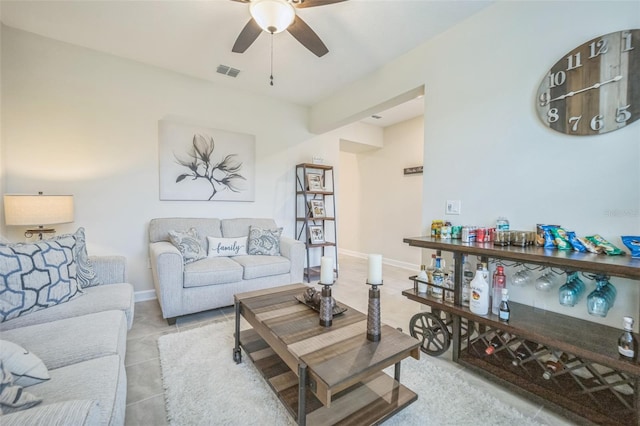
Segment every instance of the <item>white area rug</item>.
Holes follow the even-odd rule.
[[[194,329],[162,336],[158,340],[168,420],[172,426],[205,425],[294,425],[293,420],[244,352],[242,364],[235,364],[232,359],[234,321],[225,321]],[[439,367],[426,354],[421,354],[421,360],[407,359],[402,362],[401,373],[401,382],[418,394],[418,400],[388,420],[385,425],[527,425],[539,424],[484,391],[469,384],[459,377]],[[393,366],[385,371],[393,376]]]

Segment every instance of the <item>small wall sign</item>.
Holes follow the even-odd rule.
[[[423,166],[415,166],[417,167],[404,168],[404,175],[422,174],[423,172]]]

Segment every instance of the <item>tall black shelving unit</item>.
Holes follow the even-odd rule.
[[[296,165],[296,238],[306,244],[306,260],[304,272],[304,279],[309,282],[320,277],[320,271],[319,260],[321,256],[332,254],[334,261],[334,271],[337,279],[338,273],[336,210],[334,190],[334,175],[332,166],[306,163]],[[321,201],[324,207],[324,215],[318,215],[312,208],[312,204]],[[322,230],[323,242],[312,241],[312,231]],[[309,187],[308,175],[312,175],[315,186]],[[311,263],[317,261],[317,265]]]

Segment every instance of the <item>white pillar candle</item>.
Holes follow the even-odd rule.
[[[320,284],[331,284],[334,282],[333,259],[330,257],[323,256],[321,259],[321,263]]]
[[[378,254],[370,254],[368,257],[368,276],[367,283],[377,285],[382,284],[382,255]]]

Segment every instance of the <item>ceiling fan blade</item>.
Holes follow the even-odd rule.
[[[262,30],[254,20],[250,19],[241,32],[236,40],[232,49],[232,52],[239,53],[244,53],[251,44],[255,41],[262,31]]]
[[[296,8],[304,8],[320,6],[347,1],[345,0],[305,0],[301,3],[295,5]],[[237,1],[243,1],[241,0],[234,0]]]
[[[298,16],[296,16],[293,23],[286,30],[304,46],[318,57],[321,57],[329,52],[326,46],[314,31]]]

